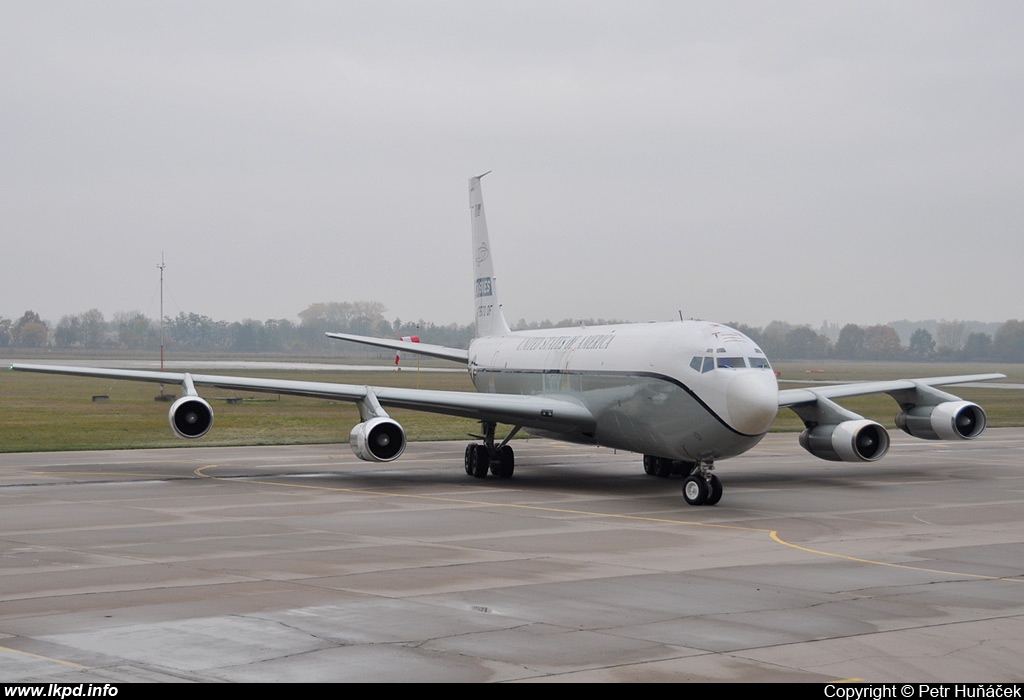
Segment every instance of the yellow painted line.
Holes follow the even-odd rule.
[[[565,508],[508,503],[462,498],[413,494],[400,494],[371,490],[269,481],[254,479],[245,482],[282,487],[366,495],[388,498],[394,498],[512,509],[625,520],[749,532],[766,533],[775,543],[806,553],[860,563],[930,573],[987,580],[1006,581],[1024,583],[1024,579],[974,574],[880,561],[809,548],[785,541],[778,535],[778,531],[761,528],[634,515],[606,513]],[[208,469],[215,469],[218,465],[212,464],[197,468],[194,472],[197,476],[218,480],[226,479],[204,473]]]
[[[62,476],[121,476],[144,477],[151,481],[155,480],[180,478],[173,475],[155,475],[151,472],[143,473],[119,472],[93,471],[64,471],[60,472],[44,471],[34,471],[29,473],[41,476],[61,477]]]
[[[44,656],[2,646],[0,646],[0,652],[8,652],[17,655],[25,656],[35,659],[52,662],[79,669],[87,669],[89,667],[68,661]]]
[[[1018,578],[994,576],[942,570],[918,566],[867,559],[809,548],[785,541],[778,536],[777,531],[772,530],[769,534],[774,541],[784,546],[808,553],[860,563],[931,573],[986,580],[1007,581],[1019,583],[1024,583],[1024,579]]]
[[[767,529],[730,525],[623,514],[614,514],[544,506],[505,503],[465,498],[411,494],[400,494],[362,489],[291,483],[250,479],[245,482],[290,488],[316,490],[403,499],[430,501],[434,502],[528,510],[533,511],[631,520],[635,521],[686,525],[743,531],[769,533]],[[207,465],[194,470],[195,474],[201,477],[219,480],[227,480],[220,477],[206,474],[205,470],[218,467],[216,465]]]

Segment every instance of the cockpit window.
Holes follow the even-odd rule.
[[[748,357],[748,358],[728,356],[704,356],[694,356],[689,364],[694,371],[705,373],[712,371],[716,368],[733,369],[749,367],[755,369],[763,369],[772,370],[769,361],[763,356]]]

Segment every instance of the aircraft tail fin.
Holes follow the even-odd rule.
[[[476,325],[476,336],[482,337],[507,334],[511,332],[498,299],[481,189],[481,180],[485,174],[469,178],[469,202],[474,262]]]

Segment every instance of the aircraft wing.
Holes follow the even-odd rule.
[[[324,335],[333,339],[344,340],[369,345],[435,357],[462,363],[468,364],[468,350],[432,344],[427,344],[396,339],[387,339],[340,333],[329,332]]]
[[[47,365],[11,364],[10,370],[169,384],[208,386],[241,391],[281,394],[344,401],[359,402],[372,393],[382,406],[402,408],[535,428],[558,432],[593,431],[594,418],[588,409],[576,402],[547,397],[352,385],[324,382],[268,379],[186,373]]]
[[[914,391],[922,387],[930,387],[978,382],[1004,378],[1006,375],[998,373],[962,375],[913,379],[858,382],[833,385],[815,386],[808,388],[786,389],[778,391],[778,407],[788,407],[817,402],[820,398],[831,399],[882,393],[891,394],[895,392]]]

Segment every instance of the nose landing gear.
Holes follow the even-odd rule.
[[[722,483],[718,477],[711,473],[713,463],[698,463],[684,481],[682,489],[684,499],[691,505],[716,505],[720,500],[723,493]]]

